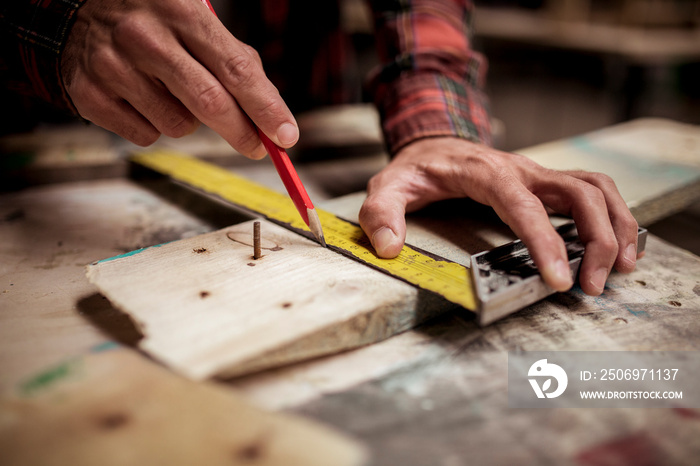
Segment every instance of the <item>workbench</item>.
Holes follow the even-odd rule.
[[[150,405],[133,402],[136,392],[160,394],[151,401],[165,413],[179,412],[198,398],[187,395],[207,386],[204,398],[235,396],[242,411],[251,403],[262,417],[279,412],[319,422],[367,450],[374,465],[538,464],[695,464],[700,456],[700,411],[685,409],[514,409],[507,406],[507,351],[630,350],[696,351],[700,349],[700,258],[651,235],[636,271],[628,275],[612,274],[603,296],[587,297],[578,287],[556,295],[489,326],[479,328],[472,314],[451,306],[421,326],[368,346],[232,379],[185,383],[179,392],[159,390],[183,379],[136,349],[141,336],[129,318],[111,305],[85,277],[86,264],[144,247],[187,238],[248,220],[251,216],[165,181],[130,179],[123,154],[134,148],[93,128],[81,128],[97,136],[91,153],[100,152],[99,170],[80,168],[72,181],[56,183],[44,166],[26,177],[52,182],[0,194],[0,388],[0,451],[11,451],[15,458],[33,458],[26,452],[39,442],[70,457],[90,441],[95,454],[133,449],[133,456],[90,456],[105,465],[157,459],[178,463],[200,458],[217,465],[210,453],[220,445],[203,442],[199,452],[190,444],[214,428],[205,417],[221,415],[203,408],[181,416],[164,414],[145,427],[127,423],[122,416],[101,417],[101,433],[133,430],[139,437],[124,434],[107,444],[86,434],[82,419],[93,419],[99,402],[124,400],[137,416]],[[652,127],[661,128],[671,146],[683,149],[660,161],[641,151],[639,164],[652,180],[658,167],[667,167],[661,177],[680,177],[674,188],[632,204],[633,212],[648,223],[697,201],[700,195],[700,129],[659,119],[606,129],[603,138],[615,147],[606,149],[611,162],[629,164],[642,135]],[[318,160],[297,164],[300,174],[316,204],[350,215],[368,178],[387,161],[368,136],[360,157]],[[248,161],[231,153],[207,130],[180,144],[189,152],[209,157],[258,182],[282,189],[270,164]],[[271,462],[258,448],[241,449],[233,464],[293,464]],[[547,164],[564,141],[521,151]],[[43,417],[42,409],[53,409],[67,399],[78,414]],[[600,157],[584,137],[574,139],[572,145],[594,157],[593,166],[601,166]],[[162,456],[137,456],[147,450],[152,436]],[[417,224],[430,216],[418,212],[410,221]],[[189,423],[170,437],[173,423]],[[186,429],[190,425],[200,428],[198,437]],[[101,179],[85,179],[98,172]]]

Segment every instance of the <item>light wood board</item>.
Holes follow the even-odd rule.
[[[539,145],[518,151],[546,167],[559,170],[582,170],[605,173],[613,179],[636,219],[642,225],[647,225],[679,211],[700,199],[700,127],[664,119],[644,118],[578,136]]]
[[[270,465],[337,465],[358,466],[366,462],[366,451],[356,442],[334,430],[296,416],[268,413],[251,406],[232,391],[212,384],[191,382],[155,365],[132,351],[105,345],[91,354],[68,360],[31,378],[0,400],[0,447],[3,465],[132,465],[143,464]]]
[[[440,297],[419,292],[413,287],[346,258],[298,235],[268,222],[262,222],[263,258],[252,259],[252,221],[192,238],[153,247],[98,262],[88,267],[88,277],[114,305],[130,315],[145,337],[138,344],[143,350],[188,377],[199,379],[215,376],[227,377],[278,366],[371,343],[408,329],[452,306]]]

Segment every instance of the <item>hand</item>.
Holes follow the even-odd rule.
[[[66,89],[81,116],[140,145],[150,145],[162,134],[178,138],[195,130],[200,121],[211,127],[239,152],[252,158],[261,158],[266,154],[254,128],[253,123],[281,147],[291,147],[298,139],[297,123],[273,84],[267,79],[256,51],[234,38],[200,0],[88,0],[78,11],[76,22],[69,35],[62,58],[62,73]]]
[[[586,250],[579,277],[580,286],[588,295],[600,295],[612,266],[624,273],[634,271],[637,257],[637,224],[612,180],[606,175],[587,172],[564,172],[547,169],[522,156],[503,152],[464,140],[446,137],[419,140],[402,149],[384,169],[369,181],[368,194],[360,212],[360,223],[380,257],[391,258],[399,253],[404,243],[406,234],[405,213],[419,209],[432,202],[444,199],[466,197],[493,207],[499,216],[527,246],[546,283],[555,290],[566,291],[572,284],[564,242],[551,225],[546,209],[573,217]]]

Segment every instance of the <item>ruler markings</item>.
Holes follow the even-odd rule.
[[[432,257],[407,244],[395,259],[382,259],[376,256],[370,243],[360,226],[340,218],[329,212],[316,208],[323,228],[326,242],[330,248],[340,253],[423,289],[437,293],[452,302],[470,310],[476,310],[477,306],[468,267],[445,259]],[[192,157],[168,150],[157,150],[134,154],[131,160],[137,163],[191,186],[259,214],[276,223],[310,237],[308,229],[288,196],[265,187],[227,170]]]

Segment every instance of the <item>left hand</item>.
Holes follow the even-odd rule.
[[[490,206],[527,246],[546,283],[555,290],[564,291],[573,285],[564,243],[551,224],[546,208],[573,218],[586,251],[579,275],[580,286],[588,295],[600,295],[613,265],[620,272],[628,273],[634,270],[637,257],[637,224],[611,178],[603,174],[580,171],[563,172],[545,168],[523,156],[499,151],[483,145],[452,137],[420,139],[403,148],[385,168],[370,180],[367,191],[368,195],[360,212],[360,223],[380,257],[391,258],[399,254],[405,240],[406,231],[405,214],[439,200],[466,197]]]
[[[256,159],[264,157],[266,152],[256,130],[256,125],[276,144],[285,148],[293,146],[298,138],[298,126],[292,114],[276,88],[266,75],[257,52],[233,36],[207,7],[198,0],[87,0],[76,13],[76,19],[68,34],[61,60],[61,73],[66,90],[79,114],[84,118],[139,145],[151,145],[162,134],[173,137],[181,137],[195,130],[201,121],[220,135],[241,154]]]

